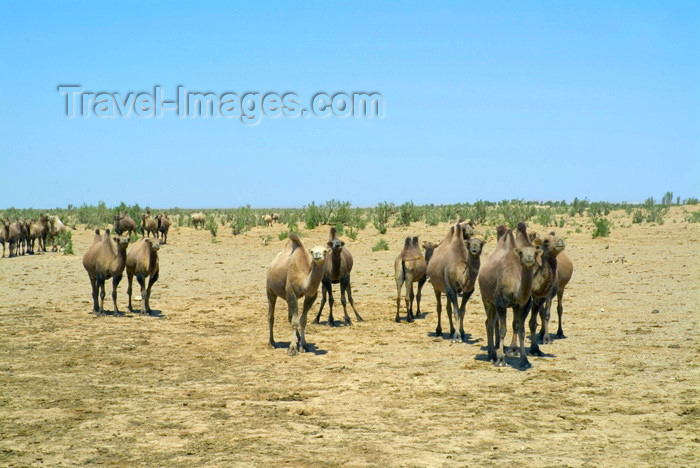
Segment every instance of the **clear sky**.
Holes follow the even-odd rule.
[[[584,198],[612,201],[639,201],[671,191],[683,198],[700,195],[700,2],[487,2],[160,2],[26,2],[0,2],[0,207],[52,207],[104,201],[111,206],[122,201],[157,207],[292,207],[336,198],[362,207],[382,202],[448,203],[519,198],[535,200]],[[159,118],[67,118],[60,84],[80,84],[86,91],[147,92],[161,84],[166,99],[174,98],[178,84],[195,91],[297,93],[305,107],[316,92],[381,92],[385,106],[384,118],[264,118],[254,127],[226,118],[179,118],[172,113]]]

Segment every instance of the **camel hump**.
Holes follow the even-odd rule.
[[[406,236],[404,244],[404,249],[409,249],[411,246],[411,238]]]
[[[414,236],[412,239],[412,246],[415,248],[419,248],[419,238],[418,236]]]
[[[329,240],[333,240],[337,238],[337,230],[334,226],[330,228]]]
[[[506,233],[507,229],[508,228],[504,225],[500,225],[496,227],[497,233],[497,238],[500,239]]]
[[[521,232],[522,233],[527,235],[526,228],[526,224],[523,222],[519,222],[517,225],[517,230]]]
[[[298,246],[302,246],[301,240],[298,234],[291,232],[293,233],[289,233],[288,238],[292,243],[297,245]]]

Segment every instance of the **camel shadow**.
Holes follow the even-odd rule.
[[[452,339],[449,332],[444,332],[438,335],[434,332],[427,332],[427,336],[435,338],[441,338],[447,341],[451,341]],[[472,339],[472,335],[469,333],[465,333],[465,338],[461,341],[466,344],[475,344],[483,340],[481,338],[477,339]]]
[[[307,342],[307,352],[299,354],[313,354],[317,356],[325,355],[328,353],[326,350],[322,350],[317,348],[314,343]],[[288,350],[291,342],[279,341],[275,341],[275,349],[283,349]]]
[[[507,365],[517,370],[521,371],[525,371],[530,368],[520,368],[520,355],[518,354],[505,355],[505,361]],[[493,364],[492,360],[488,358],[488,346],[482,346],[480,351],[486,351],[485,353],[477,354],[474,359],[477,361],[487,362]],[[538,356],[530,355],[528,349],[528,359],[535,358],[552,358],[556,356],[548,353],[544,353]]]
[[[120,310],[119,313],[115,313],[115,311],[111,310],[105,310],[102,314],[92,311],[92,314],[96,316],[96,317],[107,316],[123,318],[132,318],[136,316],[141,316],[159,318],[166,318],[167,316],[160,310],[151,309],[151,312],[148,314],[142,314],[140,310],[136,309],[132,312],[127,310],[126,312]]]
[[[321,326],[325,326],[331,328],[349,327],[353,325],[355,323],[353,322],[347,323],[343,320],[334,320],[333,324],[329,324],[329,322],[325,321],[313,322],[313,325]]]

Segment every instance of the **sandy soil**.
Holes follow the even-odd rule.
[[[424,290],[422,309],[428,314],[414,323],[395,323],[394,260],[407,234],[438,241],[448,226],[391,228],[385,237],[392,250],[371,252],[380,235],[370,226],[354,242],[344,238],[355,258],[352,282],[357,308],[366,321],[332,329],[323,321],[306,329],[315,351],[290,358],[285,348],[291,334],[284,303],[278,304],[275,334],[279,348],[269,350],[264,287],[266,268],[284,243],[276,235],[287,227],[258,228],[235,238],[226,227],[219,230],[219,243],[213,244],[207,231],[175,227],[160,253],[161,275],[153,290],[151,304],[161,317],[134,315],[97,317],[91,313],[90,285],[80,260],[92,239],[90,230],[74,230],[75,255],[47,254],[0,260],[0,465],[233,466],[501,466],[508,462],[538,466],[699,466],[699,383],[700,225],[683,223],[681,209],[674,208],[664,225],[615,228],[608,239],[591,239],[590,230],[558,229],[567,238],[567,251],[575,264],[574,277],[565,294],[564,338],[542,347],[547,357],[531,357],[532,369],[519,372],[515,356],[504,369],[485,361],[485,316],[478,289],[468,304],[465,327],[470,342],[453,344],[445,337],[433,337],[436,324],[435,299],[429,283]],[[306,247],[326,242],[327,226],[305,234]],[[119,307],[126,312],[126,279],[119,285]],[[270,245],[262,246],[260,235],[273,235]],[[493,233],[483,255],[495,248]]]

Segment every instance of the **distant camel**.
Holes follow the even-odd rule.
[[[350,282],[350,275],[353,265],[353,259],[351,254],[342,241],[337,238],[337,232],[335,227],[331,227],[329,237],[328,246],[331,250],[331,255],[325,266],[325,272],[322,281],[322,297],[319,311],[314,323],[319,323],[322,311],[326,301],[326,296],[328,296],[329,310],[329,317],[328,321],[329,325],[334,326],[335,322],[332,314],[334,301],[332,293],[332,284],[340,284],[341,302],[344,310],[345,324],[351,324],[350,318],[347,312],[347,308],[345,295],[347,294],[348,299],[358,321],[364,321],[356,309],[353,301]]]
[[[307,314],[316,299],[318,287],[322,278],[328,250],[318,246],[307,251],[298,235],[290,232],[286,245],[271,263],[267,276],[266,287],[268,302],[269,342],[271,347],[275,348],[275,342],[273,337],[274,309],[278,297],[284,298],[288,305],[288,318],[291,324],[293,332],[288,354],[293,355],[307,351],[307,345],[305,337],[305,329],[307,321]],[[299,313],[298,298],[305,297],[301,314]]]
[[[271,215],[267,214],[266,213],[263,217],[263,221],[266,223],[267,227],[270,227],[272,224],[273,219]]]

